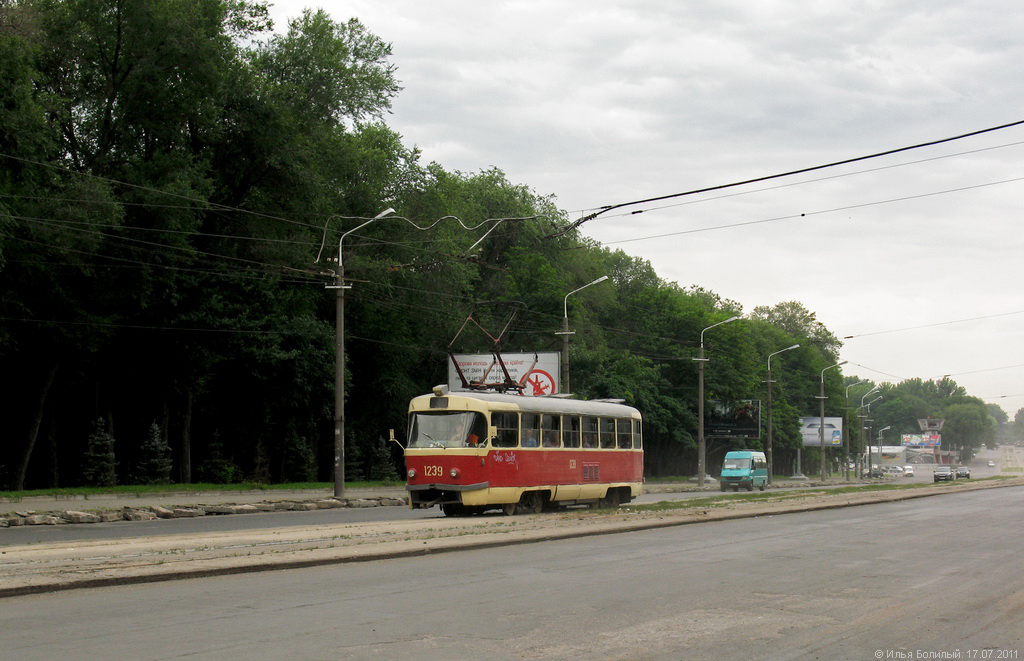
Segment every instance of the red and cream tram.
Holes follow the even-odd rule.
[[[576,504],[614,506],[628,502],[640,494],[643,480],[642,419],[637,409],[609,401],[588,401],[555,397],[535,397],[476,391],[449,393],[440,386],[433,394],[416,397],[410,402],[408,444],[405,453],[409,497],[411,508],[428,508],[436,504],[448,515],[463,515],[501,508],[506,514],[529,513]]]

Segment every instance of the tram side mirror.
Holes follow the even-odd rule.
[[[396,438],[394,429],[390,429],[389,432],[389,441],[393,442],[399,445],[403,450],[403,452],[405,448],[401,444]]]

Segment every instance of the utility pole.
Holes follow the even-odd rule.
[[[345,284],[345,274],[342,249],[344,240],[347,236],[376,221],[395,213],[395,209],[389,208],[356,227],[342,234],[339,240],[335,285],[328,285],[327,289],[336,289],[336,338],[334,444],[335,448],[334,465],[334,497],[344,497],[345,485],[345,361],[345,290],[351,287]],[[473,230],[488,222],[494,223],[466,252],[478,245],[505,220],[523,220],[510,218],[490,219],[472,227],[466,225],[456,218],[463,229]],[[394,217],[405,221],[420,231],[428,230],[447,217],[440,219],[425,227],[421,227],[406,218]],[[326,241],[327,224],[323,234]],[[318,253],[317,262],[321,258]]]
[[[698,363],[698,384],[699,388],[698,403],[698,478],[697,482],[699,487],[703,487],[705,483],[706,469],[706,444],[704,427],[705,409],[704,378],[704,372],[706,360],[704,350],[704,332],[718,326],[738,320],[740,316],[735,316],[703,329],[700,336],[699,358],[695,359]]]
[[[773,432],[772,409],[772,385],[773,381],[771,377],[771,358],[776,355],[783,352],[799,348],[799,343],[770,354],[767,360],[767,382],[768,390],[767,394],[768,414],[768,428],[766,454],[766,458],[768,465],[768,471],[767,480],[768,484],[773,484],[773,463],[772,436]]]
[[[344,238],[350,234],[394,212],[394,209],[389,208],[366,222],[343,234],[339,240],[337,272],[336,273],[336,283],[332,288],[336,289],[336,344],[334,444],[335,448],[334,467],[334,496],[340,498],[345,496],[345,332],[345,290],[351,286],[346,284],[342,250]]]
[[[821,370],[820,389],[819,397],[820,407],[819,439],[821,455],[821,480],[823,483],[826,479],[826,451],[824,430],[825,424],[825,398],[826,400],[824,385],[824,373],[828,370],[846,364],[845,360],[839,363],[829,366]]]
[[[569,345],[569,337],[572,333],[569,330],[569,326],[567,308],[567,303],[569,296],[586,288],[604,281],[608,279],[607,275],[600,277],[589,283],[571,291],[565,295],[564,302],[563,327],[561,333],[555,333],[563,335],[562,352],[562,392],[566,394],[570,394]]]

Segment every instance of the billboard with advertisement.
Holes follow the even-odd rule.
[[[822,420],[820,416],[814,417],[801,417],[801,431],[804,447],[821,447],[820,429]],[[843,417],[826,417],[824,419],[824,442],[826,447],[842,447],[843,441]]]
[[[538,396],[560,393],[560,352],[541,352],[539,353],[514,353],[502,354],[502,360],[511,378],[517,383],[523,386],[522,394],[528,396]],[[454,358],[467,381],[471,383],[502,383],[505,379],[501,366],[493,354],[454,354]],[[448,386],[451,391],[461,391],[466,390],[452,361],[448,360]]]
[[[934,447],[941,446],[941,435],[936,433],[934,434],[903,434],[901,437],[901,443],[905,446],[921,446]]]
[[[705,437],[710,438],[726,438],[757,439],[761,436],[760,423],[760,400],[740,400],[731,404],[718,401],[712,401],[705,417]]]

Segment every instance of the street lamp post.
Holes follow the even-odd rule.
[[[607,275],[600,277],[589,283],[567,293],[564,298],[563,330],[559,334],[563,335],[562,358],[562,378],[563,388],[562,392],[566,393],[570,393],[569,360],[569,337],[572,333],[569,331],[567,310],[567,301],[569,296],[586,288],[604,281],[608,279]]]
[[[846,481],[850,481],[850,471],[849,467],[850,461],[850,449],[849,436],[852,431],[852,426],[849,412],[850,408],[849,401],[849,392],[850,388],[867,383],[867,381],[859,381],[859,382],[846,386],[845,391],[845,407],[844,407],[846,423],[846,430],[844,434],[844,448],[845,458],[844,462],[845,470],[845,477]]]
[[[887,426],[878,430],[877,436],[878,446],[879,467],[881,468],[882,460],[882,440],[883,432],[887,430],[891,429],[891,426]]]
[[[354,228],[342,234],[339,240],[337,266],[334,285],[328,285],[327,289],[336,289],[336,346],[334,438],[335,442],[334,475],[334,497],[344,497],[345,425],[344,401],[345,397],[345,362],[344,291],[351,286],[345,284],[345,273],[343,259],[343,242],[346,237],[378,220],[385,219],[396,211],[389,208]],[[489,222],[494,223],[467,251],[479,245],[498,225],[507,220],[526,220],[522,218],[510,218],[488,219],[475,226],[468,226],[456,218],[464,229],[473,230]],[[405,221],[420,231],[429,230],[443,220],[454,217],[446,216],[423,228],[408,219],[397,216],[390,216]],[[315,261],[319,262],[326,240],[328,224],[324,225],[324,241],[321,245],[321,250]]]
[[[342,252],[343,241],[348,235],[394,212],[393,208],[389,208],[373,218],[355,228],[344,233],[339,240],[337,273],[336,274],[336,284],[332,288],[337,289],[336,302],[336,359],[335,382],[335,423],[334,436],[335,446],[334,469],[334,497],[344,497],[345,425],[345,343],[344,306],[345,300],[344,291],[351,286],[346,284]]]
[[[838,367],[847,363],[845,360],[825,368],[821,372],[819,400],[820,404],[820,413],[819,436],[821,455],[821,479],[824,483],[826,479],[826,453],[824,433],[825,421],[825,405],[824,374],[827,370]]]
[[[706,467],[706,445],[704,429],[705,402],[704,391],[704,366],[707,361],[704,352],[704,332],[718,326],[738,320],[740,316],[734,316],[730,318],[707,327],[701,331],[699,357],[695,359],[698,363],[698,371],[699,375],[698,382],[699,389],[698,404],[698,486],[703,487],[705,483]]]
[[[767,360],[767,402],[768,428],[766,454],[768,469],[767,481],[770,485],[773,481],[773,461],[772,446],[773,434],[772,411],[772,391],[771,364],[771,358],[783,352],[799,348],[799,343],[770,354]]]
[[[861,436],[863,443],[868,453],[868,465],[869,477],[872,465],[871,460],[871,445],[869,435],[864,432],[869,428],[865,425],[870,421],[868,417],[870,410],[870,406],[883,397],[881,395],[864,405],[864,400],[871,394],[878,390],[880,386],[876,386],[867,392],[862,398],[862,406],[857,410],[864,409],[865,414],[857,416],[864,419],[862,423]]]

